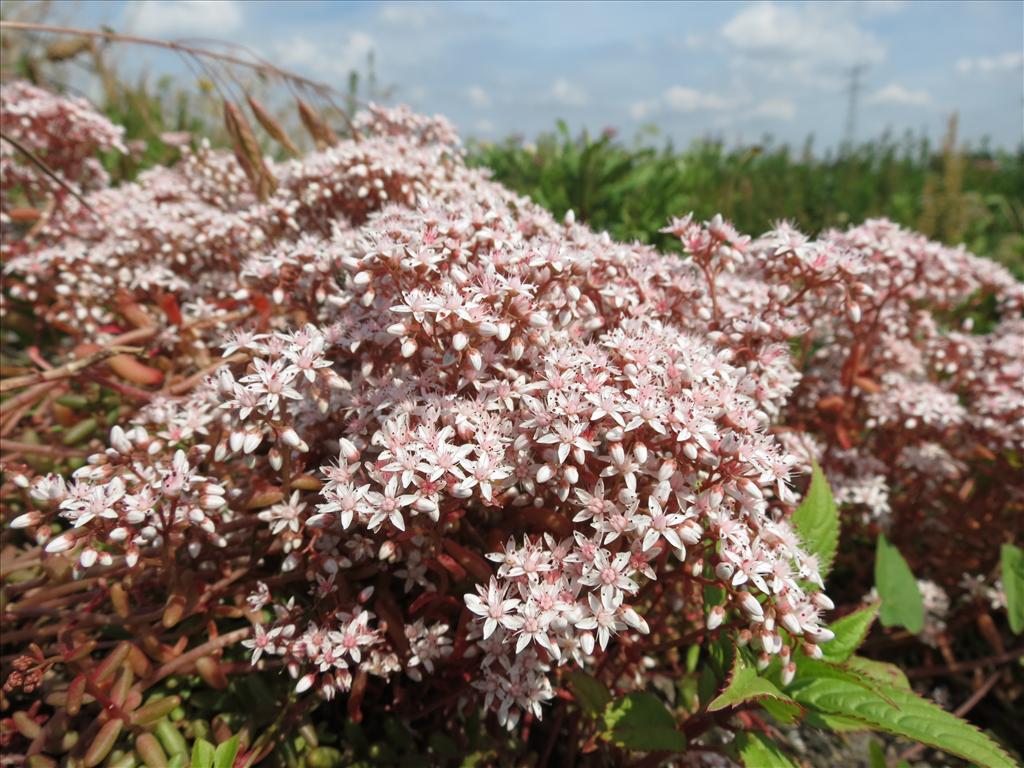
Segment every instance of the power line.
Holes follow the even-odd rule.
[[[858,64],[851,67],[848,71],[848,83],[847,87],[848,101],[845,129],[845,145],[852,147],[856,137],[856,121],[860,94],[862,87],[861,78],[866,69],[866,65]]]

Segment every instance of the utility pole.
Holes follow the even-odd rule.
[[[867,67],[862,64],[858,64],[851,67],[848,72],[848,83],[847,87],[848,103],[845,127],[845,145],[848,150],[852,150],[856,135],[856,122],[859,98],[862,86],[861,77]]]

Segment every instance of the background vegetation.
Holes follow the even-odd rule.
[[[908,134],[898,141],[888,134],[864,143],[815,154],[811,137],[799,151],[785,144],[730,148],[720,142],[703,141],[681,150],[668,143],[662,148],[622,143],[610,131],[595,138],[585,132],[573,137],[564,123],[532,143],[517,136],[496,144],[470,142],[471,162],[493,169],[498,180],[560,215],[572,208],[577,217],[621,240],[638,240],[665,248],[676,246],[674,237],[659,232],[669,217],[692,210],[703,220],[719,213],[732,220],[740,231],[758,235],[780,219],[793,221],[807,234],[883,216],[950,244],[965,243],[970,250],[1008,264],[1018,275],[1024,274],[1024,146],[1011,153],[984,146],[971,150],[958,146],[955,115],[940,147],[927,138]]]

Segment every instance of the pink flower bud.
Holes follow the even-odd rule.
[[[724,621],[726,614],[724,608],[716,605],[712,607],[708,614],[706,622],[707,629],[712,631],[721,626]]]
[[[749,592],[743,592],[740,601],[741,608],[746,615],[752,620],[759,621],[763,619],[763,610],[760,604],[754,595]]]

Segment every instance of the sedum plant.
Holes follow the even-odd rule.
[[[838,483],[839,500],[884,517],[858,494],[878,463],[919,460],[959,427],[1002,462],[1020,434],[1020,285],[994,265],[879,221],[811,241],[785,226],[754,241],[720,218],[670,222],[687,258],[623,244],[566,218],[562,222],[464,165],[457,137],[446,120],[375,107],[357,116],[345,141],[307,114],[323,150],[283,163],[260,157],[245,113],[229,102],[224,110],[235,152],[185,147],[178,165],[145,170],[134,183],[64,194],[84,153],[118,130],[91,113],[74,130],[35,135],[30,121],[3,127],[29,154],[4,151],[11,163],[43,165],[56,185],[44,208],[27,184],[4,186],[4,212],[32,206],[31,226],[4,226],[4,316],[18,335],[23,373],[4,379],[4,646],[9,653],[3,704],[14,711],[6,748],[41,765],[170,764],[187,753],[196,765],[388,763],[402,734],[415,744],[401,760],[508,762],[519,752],[566,765],[599,750],[612,762],[638,752],[786,764],[779,729],[798,720],[836,730],[867,727],[911,738],[991,767],[1013,764],[999,745],[911,691],[895,668],[852,655],[872,623],[874,607],[832,623],[824,582],[835,559],[840,523],[825,474]],[[229,690],[249,678],[277,687],[273,717],[240,737],[223,716],[212,741],[202,693]],[[987,295],[1006,319],[985,336],[945,333],[923,306],[952,311],[977,293]],[[46,120],[79,121],[80,104],[32,91]],[[314,723],[347,724],[336,747],[291,737]],[[989,503],[1019,503],[1019,488],[1009,482]],[[2,101],[21,104],[27,87],[4,86]],[[162,690],[189,681],[188,698]]]

